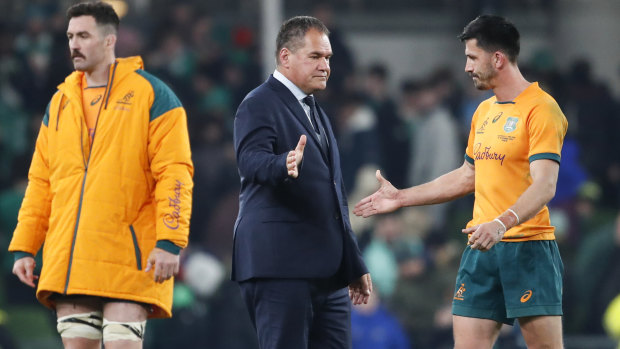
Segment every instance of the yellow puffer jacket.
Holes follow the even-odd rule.
[[[150,317],[171,317],[173,280],[159,284],[154,282],[152,272],[144,272],[147,257],[158,241],[173,244],[182,248],[187,245],[191,210],[192,178],[193,174],[185,111],[172,91],[158,79],[143,70],[141,57],[117,59],[110,69],[110,75],[91,146],[83,114],[81,89],[82,73],[77,71],[68,76],[50,102],[41,127],[29,173],[29,183],[18,218],[18,224],[8,250],[36,254],[44,242],[43,263],[37,290],[38,301],[53,309],[55,304],[48,297],[53,293],[91,295],[136,301],[154,305]]]

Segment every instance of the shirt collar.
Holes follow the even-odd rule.
[[[280,72],[276,69],[273,74],[273,77],[279,81],[287,87],[293,94],[298,101],[301,101],[308,95],[305,93],[285,76]]]

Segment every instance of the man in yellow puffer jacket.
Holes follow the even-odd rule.
[[[100,2],[75,4],[66,12],[69,20],[67,33],[74,70],[57,89],[46,110],[29,173],[29,183],[9,250],[16,256],[13,271],[25,284],[35,287],[34,256],[44,243],[42,268],[36,294],[41,303],[57,312],[58,330],[66,348],[99,348],[102,340],[107,348],[141,348],[147,318],[171,317],[173,277],[179,270],[179,251],[187,245],[191,204],[193,170],[185,112],[175,94],[162,81],[144,71],[141,57],[116,58],[114,52],[119,20],[111,5]]]

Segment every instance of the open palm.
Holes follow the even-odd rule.
[[[401,207],[398,198],[398,190],[389,181],[382,177],[380,170],[376,170],[376,177],[380,185],[379,189],[374,193],[361,200],[354,207],[353,213],[358,216],[368,217],[377,214],[386,213],[394,211]]]

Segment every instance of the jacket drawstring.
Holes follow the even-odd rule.
[[[118,65],[118,62],[116,62],[115,61],[114,66],[110,80],[110,81],[107,87],[107,94],[105,102],[104,110],[106,110],[108,105],[109,98],[110,96],[113,83],[115,75],[115,72]]]

